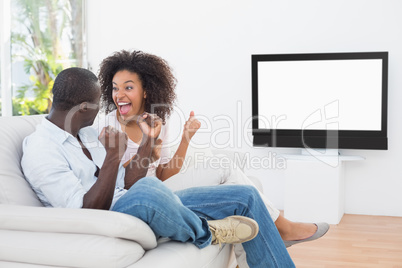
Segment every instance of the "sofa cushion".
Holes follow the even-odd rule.
[[[0,230],[0,260],[12,262],[17,262],[55,266],[72,267],[102,267],[106,268],[115,267],[126,267],[136,262],[143,256],[144,252],[143,248],[138,244],[132,241],[124,239],[95,235],[60,233],[28,232],[22,231]]]
[[[221,268],[228,267],[236,267],[233,253],[232,252],[232,245],[224,244],[220,247],[217,245],[211,245],[202,249],[198,249],[195,245],[187,243],[183,243],[175,241],[170,241],[163,238],[158,243],[158,247],[150,251],[146,251],[142,259],[128,267],[132,268],[167,267],[168,268],[172,267],[177,268],[206,268],[217,267]],[[233,265],[228,266],[229,263],[233,263]]]
[[[37,124],[41,122],[43,115],[38,116],[0,117],[0,125],[2,126],[0,129],[0,161],[1,165],[0,172],[0,203],[5,204],[14,204],[34,206],[43,206],[25,179],[21,170],[22,145],[23,139],[34,131]]]
[[[152,230],[146,223],[135,217],[122,213],[111,211],[88,209],[47,208],[43,207],[35,207],[8,205],[4,205],[0,204],[0,229],[5,229],[15,231],[40,232],[46,233],[89,234],[120,238],[137,242],[145,249],[151,249],[157,246],[156,238]]]

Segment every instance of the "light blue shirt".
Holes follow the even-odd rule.
[[[106,150],[99,140],[96,131],[91,127],[87,127],[80,130],[78,134],[82,142],[89,151],[93,160],[91,160],[84,154],[81,146],[76,138],[44,118],[41,124],[38,125],[35,132],[25,138],[23,144],[23,155],[21,163],[24,174],[27,180],[43,204],[49,207],[82,208],[83,204],[83,197],[96,181],[97,177],[94,175],[97,169],[95,166],[102,167],[106,154]],[[126,191],[124,188],[124,181],[125,169],[120,164],[116,182],[116,186],[111,208],[115,203]]]

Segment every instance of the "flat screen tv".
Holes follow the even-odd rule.
[[[253,118],[252,125],[253,142],[254,146],[330,149],[370,149],[387,150],[388,146],[387,131],[387,87],[388,65],[388,52],[357,52],[352,53],[281,54],[252,55],[252,112]]]

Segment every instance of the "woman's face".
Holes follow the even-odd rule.
[[[126,70],[122,70],[115,74],[112,81],[113,87],[112,97],[114,102],[117,107],[119,113],[123,120],[126,120],[133,116],[143,114],[145,107],[145,103],[146,93],[143,89],[142,84],[137,74]]]

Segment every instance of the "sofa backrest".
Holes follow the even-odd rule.
[[[33,116],[0,117],[0,204],[9,204],[35,206],[43,206],[32,189],[25,179],[21,169],[22,145],[23,139],[34,131],[37,124],[41,122],[44,116],[45,115],[37,115]]]

